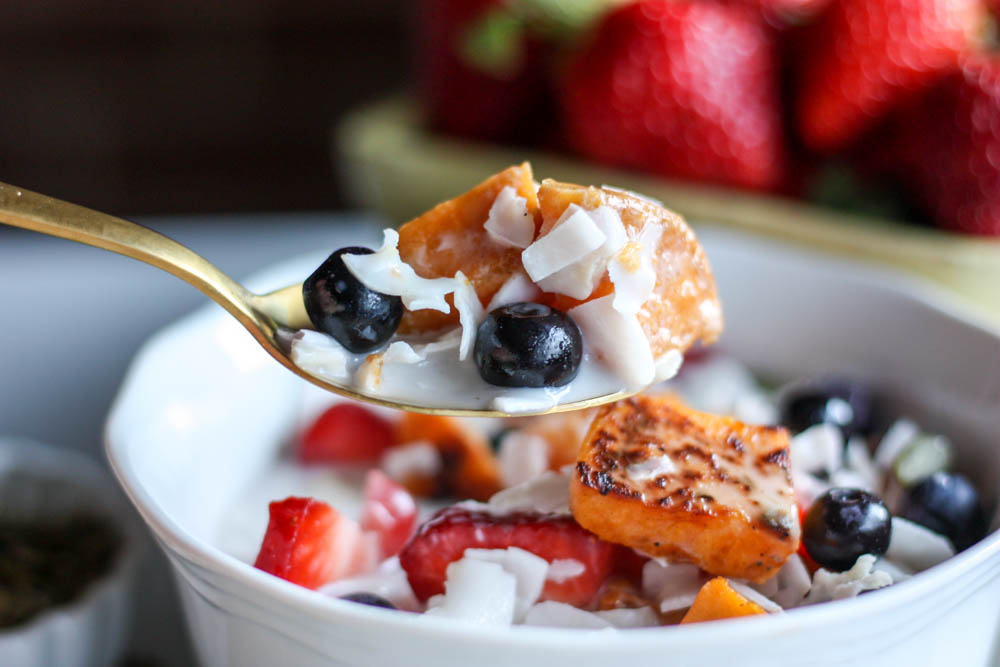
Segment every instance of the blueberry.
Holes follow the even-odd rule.
[[[859,489],[835,488],[829,490],[813,502],[804,519],[802,539],[808,554],[822,567],[835,571],[843,571],[852,567],[859,556],[866,554],[882,555],[888,550],[891,534],[891,518],[889,510],[879,497]]]
[[[391,602],[380,596],[371,593],[363,592],[358,592],[342,596],[340,599],[349,601],[365,605],[390,609],[397,609]]]
[[[870,391],[865,387],[848,379],[832,377],[814,380],[790,386],[783,391],[779,400],[780,422],[794,433],[799,433],[816,424],[827,423],[838,426],[846,439],[854,435],[867,435],[872,429],[873,400]]]
[[[369,352],[383,345],[395,332],[402,318],[403,306],[400,297],[383,294],[369,289],[351,273],[342,260],[344,254],[372,254],[370,248],[348,247],[335,251],[303,282],[303,297],[308,315],[316,329],[332,336],[349,351],[356,353]]]
[[[582,357],[582,337],[576,324],[566,314],[544,305],[531,303],[516,303],[497,308],[488,314],[478,328],[474,351],[474,357],[482,378],[490,384],[507,387],[532,387],[561,386],[568,383],[577,375]]]
[[[987,523],[977,490],[967,478],[957,473],[936,472],[909,489],[901,501],[898,514],[948,538],[958,550],[964,550],[986,535]]]

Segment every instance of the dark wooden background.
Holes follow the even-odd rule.
[[[121,215],[232,211],[333,209],[349,203],[339,185],[330,158],[330,131],[337,119],[350,108],[407,86],[410,78],[409,2],[388,0],[241,0],[226,3],[209,0],[141,0],[106,2],[82,0],[1,0],[0,17],[0,180]]]

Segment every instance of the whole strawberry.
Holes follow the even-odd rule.
[[[510,17],[504,0],[422,0],[416,10],[418,95],[427,123],[432,129],[463,137],[484,140],[522,140],[533,131],[534,119],[543,117],[542,110],[549,99],[545,44],[525,33],[522,24]]]
[[[941,77],[957,67],[960,56],[974,40],[984,16],[982,0],[834,0],[813,30],[801,56],[796,101],[798,129],[805,144],[818,152],[833,152],[846,147],[893,109],[901,107],[937,82]]]
[[[561,101],[568,143],[582,155],[609,164],[637,168],[672,177],[755,188],[772,188],[782,182],[784,153],[779,110],[776,68],[770,31],[756,8],[709,1],[640,0],[611,11],[598,25],[592,37],[569,63],[561,88]]]
[[[899,126],[899,142],[904,151],[904,162],[900,167],[900,177],[912,193],[925,207],[935,222],[944,227],[971,234],[1000,236],[1000,53],[981,53],[964,58],[960,70],[950,75],[931,91],[924,100],[904,117]]]

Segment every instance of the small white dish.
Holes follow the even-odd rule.
[[[856,598],[771,616],[678,627],[611,632],[522,627],[494,631],[441,619],[381,610],[331,599],[260,572],[246,562],[253,556],[220,538],[237,518],[234,510],[251,489],[281,489],[279,454],[301,415],[305,384],[269,359],[231,319],[216,308],[208,306],[161,332],[138,355],[115,402],[107,426],[107,452],[115,473],[173,563],[189,628],[202,663],[211,666],[417,665],[550,667],[554,664],[602,667],[609,664],[767,667],[801,665],[989,665],[1000,625],[1000,535],[996,532],[958,556],[900,584]],[[867,378],[895,400],[900,413],[918,415],[925,427],[948,433],[958,445],[958,467],[971,474],[993,508],[1000,488],[1000,333],[952,311],[933,294],[919,291],[892,275],[727,231],[703,230],[699,234],[714,266],[728,323],[722,346],[768,378],[787,380],[834,370]],[[250,285],[257,289],[289,283],[323,259],[320,254],[277,266]],[[263,500],[260,508],[244,508],[261,519],[245,529],[245,545],[258,541],[267,515]]]
[[[0,438],[0,503],[6,516],[28,519],[60,518],[81,511],[105,518],[122,540],[110,571],[87,586],[79,597],[68,604],[47,609],[23,625],[0,629],[0,664],[21,667],[110,667],[118,663],[127,635],[131,605],[130,598],[136,558],[138,526],[133,513],[107,473],[90,458],[73,451],[18,438]]]

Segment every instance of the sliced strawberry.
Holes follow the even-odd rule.
[[[551,562],[558,559],[574,559],[584,566],[584,573],[561,582],[547,581],[540,599],[564,602],[582,607],[589,604],[613,570],[617,546],[601,540],[578,525],[571,517],[522,513],[495,516],[485,512],[451,506],[438,512],[418,529],[416,536],[400,552],[400,563],[416,596],[422,600],[443,592],[447,565],[461,558],[467,548],[503,549],[509,547],[520,547]]]
[[[630,547],[620,546],[615,556],[615,571],[629,580],[636,583],[641,584],[642,580],[642,574],[645,564],[651,559]]]
[[[379,470],[370,470],[367,474],[364,490],[364,499],[361,517],[361,529],[378,535],[381,557],[385,558],[397,554],[413,533],[416,526],[417,514],[417,506],[410,493]]]
[[[394,426],[373,411],[352,403],[340,403],[328,409],[306,429],[302,436],[298,453],[300,461],[307,463],[372,463],[378,461],[384,452],[395,443]]]
[[[357,523],[344,517],[327,503],[312,498],[290,497],[269,504],[270,518],[258,556],[254,564],[257,568],[291,582],[313,589],[339,578],[369,571],[374,568],[377,560],[375,539],[363,534]]]

